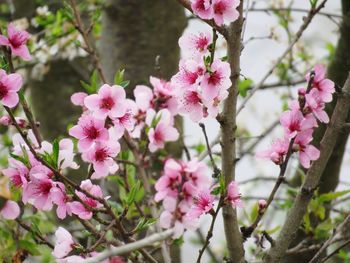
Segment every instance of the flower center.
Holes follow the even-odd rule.
[[[219,2],[218,3],[214,5],[214,13],[216,14],[220,14],[221,16],[226,9],[226,5],[221,1]]]
[[[197,39],[196,44],[196,48],[201,51],[205,50],[206,46],[207,48],[208,43],[208,39],[205,37],[201,37]]]
[[[163,139],[163,133],[160,131],[156,129],[154,135],[154,139],[157,141],[163,141],[164,137]]]
[[[26,41],[26,36],[21,32],[17,32],[13,37],[9,38],[9,41],[13,47],[17,48],[24,44]]]
[[[0,99],[3,99],[8,93],[8,89],[0,80]]]
[[[100,148],[102,149],[98,149],[95,153],[95,159],[97,162],[101,162],[105,161],[108,157],[108,155],[109,157],[108,152],[106,148]]]
[[[191,91],[187,93],[186,99],[188,103],[193,104],[197,104],[202,100],[199,97],[198,93],[194,91]]]
[[[110,97],[106,97],[102,99],[100,105],[101,108],[104,109],[111,110],[114,105],[115,105],[114,100]]]
[[[95,128],[97,127],[91,126],[87,127],[82,128],[84,129],[84,133],[88,138],[92,140],[97,138],[99,135],[99,131]]]
[[[49,194],[52,187],[52,185],[50,181],[43,181],[45,182],[41,182],[38,188],[39,195],[40,194],[48,195]]]
[[[221,80],[221,77],[219,73],[215,71],[216,72],[212,72],[209,77],[208,82],[210,84],[215,86],[219,84]]]

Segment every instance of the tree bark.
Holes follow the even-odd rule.
[[[187,19],[183,8],[176,1],[170,0],[149,0],[145,1],[135,0],[107,0],[105,4],[102,19],[102,30],[101,41],[99,44],[99,50],[102,67],[108,83],[112,84],[117,71],[121,69],[125,69],[125,79],[131,81],[126,90],[128,97],[132,97],[135,85],[142,84],[149,85],[149,76],[156,76],[168,80],[178,69],[178,64],[180,57],[180,53],[178,45],[178,40],[187,24]],[[175,157],[181,157],[183,146],[183,141],[181,138],[178,142],[167,145],[168,152]],[[179,247],[175,245],[171,247],[171,254],[172,262],[181,262],[181,255]],[[182,132],[182,122],[180,118],[176,118],[176,127]]]
[[[240,74],[241,37],[243,22],[242,9],[243,11],[243,2],[242,0],[238,9],[240,13],[239,19],[230,25],[226,36],[228,50],[227,51],[228,61],[231,68],[231,77],[232,85],[229,90],[229,95],[225,101],[222,116],[220,117],[221,131],[222,163],[222,174],[225,179],[225,185],[227,186],[230,182],[235,180],[236,152],[236,143],[235,139],[236,125],[236,109],[238,93],[238,81]],[[229,205],[225,205],[222,210],[225,234],[230,261],[228,261],[238,263],[245,262],[242,238],[238,224],[236,209],[234,209]]]

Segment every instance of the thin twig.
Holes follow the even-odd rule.
[[[39,241],[44,244],[45,244],[52,249],[55,247],[45,238],[39,233],[35,231],[29,226],[27,225],[19,219],[16,219],[16,222],[24,229],[29,232]]]
[[[86,45],[85,50],[91,57],[95,67],[103,83],[106,83],[106,79],[102,70],[102,68],[96,51],[93,46],[90,42],[89,37],[88,35],[90,30],[85,28],[85,27],[82,21],[80,13],[79,13],[77,5],[75,0],[70,0],[71,8],[72,8],[75,19],[75,21],[72,21],[79,32],[83,38],[85,45]]]
[[[216,220],[219,212],[223,204],[223,197],[221,196],[216,209],[214,213],[212,215],[212,220],[204,242],[203,247],[199,250],[199,254],[196,262],[199,263],[201,262],[201,259],[205,251],[208,246],[213,235],[213,231]]]
[[[212,152],[209,144],[208,137],[206,131],[205,125],[203,123],[199,123],[199,125],[201,128],[203,132],[205,138],[207,149],[210,159],[211,163],[213,167],[213,177],[217,179],[221,172],[219,168],[217,166],[212,155]]]
[[[350,239],[348,240],[334,250],[334,251],[324,258],[320,260],[320,263],[323,263],[329,260],[329,259],[337,254],[338,254],[339,251],[345,247],[350,244]]]
[[[241,104],[237,111],[237,115],[241,112],[247,103],[255,93],[257,91],[262,87],[267,79],[268,79],[275,69],[292,50],[294,46],[299,40],[312,21],[315,15],[324,7],[327,0],[323,0],[318,6],[317,8],[311,8],[308,13],[308,15],[304,18],[304,22],[303,23],[295,35],[293,39],[289,45],[282,54],[276,61],[274,64],[263,77],[259,83],[256,86],[248,95]]]

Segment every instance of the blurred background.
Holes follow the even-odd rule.
[[[293,49],[264,84],[264,88],[256,92],[238,115],[237,147],[239,160],[236,175],[246,207],[239,213],[242,224],[247,224],[254,215],[257,200],[267,198],[280,169],[269,161],[257,159],[255,153],[267,148],[275,138],[281,136],[282,130],[278,123],[279,116],[292,98],[296,98],[297,88],[305,86],[304,75],[318,62],[328,67],[329,77],[341,87],[350,68],[350,24],[350,5],[348,0],[329,0],[321,13],[316,16]],[[137,84],[149,84],[149,75],[157,76],[168,80],[177,70],[181,54],[177,42],[183,33],[211,30],[207,25],[194,17],[175,0],[87,0],[78,2],[86,28],[91,28],[91,39],[97,50],[108,82],[112,82],[117,69],[125,69],[125,78],[131,81],[127,94],[132,97],[132,88]],[[82,48],[82,38],[71,22],[71,14],[62,1],[46,0],[0,0],[0,17],[2,29],[8,21],[13,21],[18,27],[28,30],[32,35],[31,50],[35,59],[19,68],[26,77],[26,88],[45,139],[50,140],[67,134],[67,127],[75,122],[80,113],[78,108],[71,104],[70,97],[74,92],[83,90],[81,81],[90,83],[94,65]],[[293,39],[310,7],[309,1],[301,0],[251,0],[244,3],[246,21],[244,26],[239,105],[285,50]],[[350,185],[349,172],[349,149],[346,145],[347,133],[341,137],[325,174],[321,192],[345,190]],[[274,235],[283,219],[283,215],[293,199],[293,195],[302,175],[297,159],[293,159],[288,168],[287,179],[290,183],[283,186],[278,193],[279,199],[274,206],[275,210],[263,219],[264,227]],[[194,156],[203,156],[204,138],[199,126],[185,117],[178,126],[183,128],[183,142],[169,147],[174,156],[180,157],[184,143]],[[182,263],[198,256],[200,233],[185,233],[185,242],[182,248]],[[221,257],[225,253],[223,227],[220,223],[216,225],[211,245],[212,250]],[[216,120],[204,120],[210,141],[215,141],[219,132],[219,126]],[[5,156],[7,152],[6,147],[12,143],[2,127],[3,148],[1,153]],[[219,57],[225,57],[225,42],[220,38],[218,46]],[[201,221],[201,232],[205,235],[211,218],[207,217]],[[218,144],[213,148],[216,155],[220,155],[220,148]],[[250,256],[260,252],[248,249],[248,262]],[[343,11],[348,16],[344,23],[342,15]],[[203,262],[210,262],[206,253]],[[246,243],[247,249],[255,239]],[[174,259],[181,253],[174,252]]]

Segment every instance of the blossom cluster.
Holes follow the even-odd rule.
[[[214,59],[209,50],[214,48],[211,34],[207,32],[200,32],[196,34],[189,33],[182,36],[179,40],[179,45],[182,50],[190,51],[190,56],[186,57],[179,62],[179,71],[172,77],[171,82],[177,89],[178,110],[180,114],[186,115],[188,114],[192,121],[198,122],[203,118],[209,116],[215,118],[218,114],[221,103],[228,95],[228,90],[231,85],[230,77],[231,73],[230,65],[226,62],[219,59]]]
[[[191,0],[191,7],[194,14],[205,20],[209,20],[213,19],[218,26],[220,26],[225,23],[234,22],[239,16],[239,12],[236,10],[240,3],[240,0]]]
[[[175,233],[173,237],[178,238],[183,234],[186,229],[193,230],[197,228],[198,224],[198,218],[202,215],[213,212],[215,197],[211,192],[214,187],[211,180],[208,176],[208,168],[203,162],[199,162],[196,158],[188,162],[182,161],[177,161],[173,159],[169,159],[165,161],[163,173],[155,185],[156,192],[155,199],[156,203],[162,201],[164,210],[160,216],[160,225],[164,228],[169,228],[174,227]],[[240,196],[237,184],[232,181],[228,186],[225,201],[233,206],[241,206]]]
[[[321,65],[316,65],[311,73],[307,74],[306,79],[309,83],[308,88],[300,88],[298,91],[299,99],[291,102],[289,106],[289,110],[283,113],[280,118],[280,122],[284,130],[284,134],[283,138],[275,140],[269,150],[259,153],[258,156],[268,158],[276,164],[281,165],[284,161],[290,147],[292,152],[298,152],[301,165],[305,168],[310,168],[311,162],[319,158],[320,154],[319,150],[311,144],[314,130],[318,126],[318,122],[325,123],[329,123],[329,118],[325,110],[325,104],[332,100],[332,95],[335,91],[335,87],[333,82],[325,77],[325,68]]]

